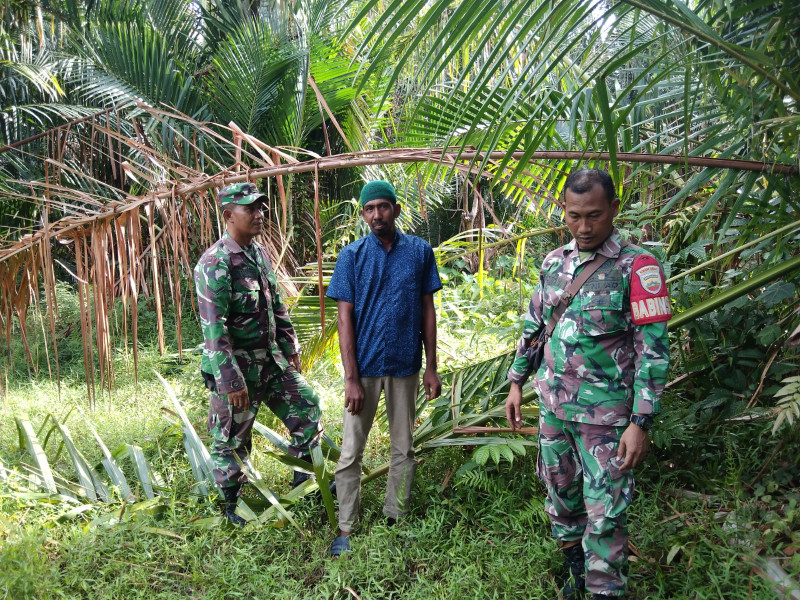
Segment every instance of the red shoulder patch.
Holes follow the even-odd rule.
[[[631,278],[630,298],[632,319],[633,323],[639,325],[650,323],[668,321],[672,315],[671,304],[664,276],[660,266],[654,257],[642,254],[637,256],[634,261]]]

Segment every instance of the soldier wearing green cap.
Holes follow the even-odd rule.
[[[564,183],[564,220],[574,240],[546,255],[524,322],[516,357],[509,371],[510,389],[506,402],[506,415],[513,430],[522,426],[522,385],[530,378],[539,398],[537,474],[548,489],[545,507],[565,562],[559,597],[569,600],[583,599],[585,590],[591,592],[593,600],[624,597],[628,578],[628,541],[627,510],[633,500],[634,484],[633,469],[642,463],[648,451],[648,432],[661,408],[660,400],[667,378],[670,356],[667,323],[671,316],[671,304],[663,271],[653,255],[623,239],[613,223],[621,204],[609,173],[593,168],[572,171]],[[545,341],[543,361],[535,366],[535,341],[542,329],[551,334]],[[576,285],[582,274],[586,276],[583,285]]]
[[[214,477],[225,499],[225,515],[233,524],[241,526],[245,521],[234,512],[241,487],[247,480],[236,457],[246,465],[251,447],[251,431],[262,401],[286,424],[291,436],[290,454],[310,463],[310,448],[318,444],[322,433],[319,397],[301,374],[298,343],[266,248],[253,239],[262,232],[264,196],[252,182],[227,185],[219,193],[218,198],[227,232],[201,256],[194,271],[204,343],[201,368],[210,396],[208,428],[212,438],[210,453],[215,466]],[[293,488],[311,476],[302,471],[295,471]]]

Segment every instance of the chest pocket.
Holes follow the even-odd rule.
[[[581,308],[581,330],[584,335],[591,336],[600,336],[618,333],[626,329],[626,322],[623,307],[623,292],[619,290],[603,291],[581,290],[580,296]]]
[[[559,302],[561,297],[565,292],[568,286],[572,283],[572,279],[566,275],[560,274],[554,275],[547,275],[544,281],[544,305],[550,307],[555,307]]]
[[[421,287],[422,274],[420,269],[415,269],[404,267],[400,271],[386,273],[385,279],[390,286],[394,288],[402,297],[406,298],[414,295]]]
[[[263,295],[257,271],[253,268],[246,267],[246,268],[237,269],[232,275],[230,311],[233,314],[250,314],[259,312]]]

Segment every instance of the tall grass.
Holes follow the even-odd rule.
[[[188,356],[182,365],[175,355],[159,356],[154,346],[142,348],[138,387],[122,353],[117,356],[117,389],[99,397],[94,411],[87,411],[81,368],[67,369],[61,388],[44,376],[29,378],[23,369],[11,374],[0,425],[0,461],[12,467],[28,460],[18,445],[13,417],[25,413],[36,426],[51,412],[68,425],[77,444],[91,465],[102,459],[88,422],[111,449],[129,442],[141,446],[150,465],[164,477],[163,503],[157,510],[132,513],[119,501],[94,504],[82,511],[9,493],[0,480],[0,599],[89,598],[311,598],[414,599],[555,598],[560,558],[543,511],[544,490],[535,477],[535,452],[481,468],[460,468],[472,460],[472,447],[444,447],[426,453],[417,474],[409,521],[389,529],[382,514],[384,478],[373,479],[364,486],[362,523],[348,560],[330,561],[328,554],[333,535],[322,504],[308,497],[289,507],[301,531],[282,524],[233,530],[225,524],[214,501],[194,494],[194,481],[173,416],[161,409],[168,406],[164,388],[152,372],[161,372],[180,395],[197,432],[205,433],[206,393],[197,374],[197,356]],[[796,580],[800,573],[800,495],[796,481],[800,466],[797,431],[780,439],[769,436],[769,424],[741,422],[708,429],[701,437],[681,429],[684,401],[669,395],[664,403],[672,444],[660,444],[637,473],[637,497],[629,514],[630,537],[637,550],[631,562],[630,598],[661,600],[676,598],[750,600],[783,597],[753,569],[764,567],[759,553],[778,558],[778,564]],[[464,334],[464,320],[457,317],[462,299],[474,292],[474,281],[465,281],[443,292],[441,344],[451,365],[495,353],[513,325],[509,307],[487,297],[481,343]],[[341,370],[334,354],[318,362],[307,376],[322,396],[327,434],[341,440],[342,390]],[[253,464],[277,494],[289,492],[290,469],[266,454],[272,449],[264,437],[254,436]],[[366,467],[377,467],[388,460],[388,433],[379,426],[372,430],[365,457]],[[52,436],[44,448],[56,471],[72,479],[71,464]],[[258,419],[279,432],[282,426],[265,408]],[[257,501],[250,490],[247,501]]]
[[[382,514],[384,479],[371,480],[364,488],[362,525],[348,560],[331,561],[327,556],[333,535],[321,504],[306,498],[291,508],[303,534],[291,527],[234,529],[208,519],[219,515],[214,504],[190,494],[192,478],[179,442],[162,410],[164,391],[152,378],[143,378],[136,393],[129,381],[88,416],[109,444],[134,441],[144,446],[149,460],[165,472],[167,507],[158,515],[143,514],[117,525],[92,521],[121,507],[99,505],[80,515],[64,518],[65,507],[17,499],[0,492],[0,598],[340,598],[357,597],[374,599],[405,598],[555,598],[559,556],[542,509],[543,489],[534,476],[534,454],[487,467],[479,479],[458,468],[471,459],[471,448],[443,448],[426,454],[417,474],[410,521],[389,529]],[[669,455],[652,455],[639,474],[638,496],[630,513],[631,539],[642,555],[631,563],[631,594],[632,598],[775,599],[773,588],[750,569],[763,535],[757,520],[771,499],[746,502],[741,485],[766,453],[735,438],[719,439],[695,456],[695,467],[713,474],[702,491],[716,495],[714,501],[671,497],[667,491],[686,486],[682,472]],[[9,395],[9,410],[25,409],[32,419],[54,409],[55,387],[38,381],[13,386]],[[266,441],[256,436],[255,466],[277,491],[288,491],[289,474],[283,465],[265,457]],[[387,432],[374,429],[364,461],[371,467],[383,463],[389,453]],[[3,417],[0,455],[8,465],[21,457],[9,417]],[[326,393],[328,431],[338,440],[341,408],[336,396]],[[79,445],[87,452],[92,446],[78,417],[67,420]],[[62,400],[79,399],[82,389],[78,381],[62,389]],[[193,384],[181,369],[173,365],[172,381],[184,381],[183,398]],[[770,481],[780,481],[790,455],[781,454]],[[202,389],[197,390],[198,402],[189,408],[194,418],[203,421]],[[796,577],[800,571],[799,561],[787,558],[781,564]],[[707,468],[720,450],[724,458],[715,472]],[[151,352],[148,360],[162,368],[167,367]],[[731,527],[734,518],[742,520],[739,527]]]

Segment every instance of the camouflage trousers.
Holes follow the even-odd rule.
[[[552,412],[541,411],[540,418],[537,474],[547,487],[548,493],[545,509],[551,520],[553,535],[563,543],[581,540],[586,558],[586,587],[590,592],[619,597],[625,593],[627,578],[628,541],[626,511],[632,500],[634,481],[632,471],[620,472],[619,467],[621,463],[616,457],[620,438],[626,428],[580,423],[560,420]]]
[[[215,391],[211,391],[208,420],[208,429],[212,437],[210,453],[214,466],[213,472],[216,484],[221,488],[240,485],[248,480],[237,462],[236,455],[244,464],[248,464],[248,457],[252,447],[251,432],[260,407],[264,401],[276,416],[281,419],[289,431],[292,442],[288,452],[297,457],[308,454],[311,448],[317,445],[322,434],[320,401],[318,395],[301,374],[290,365],[283,373],[259,382],[246,382],[251,405],[245,410],[234,409],[228,402],[227,394],[221,394]]]

